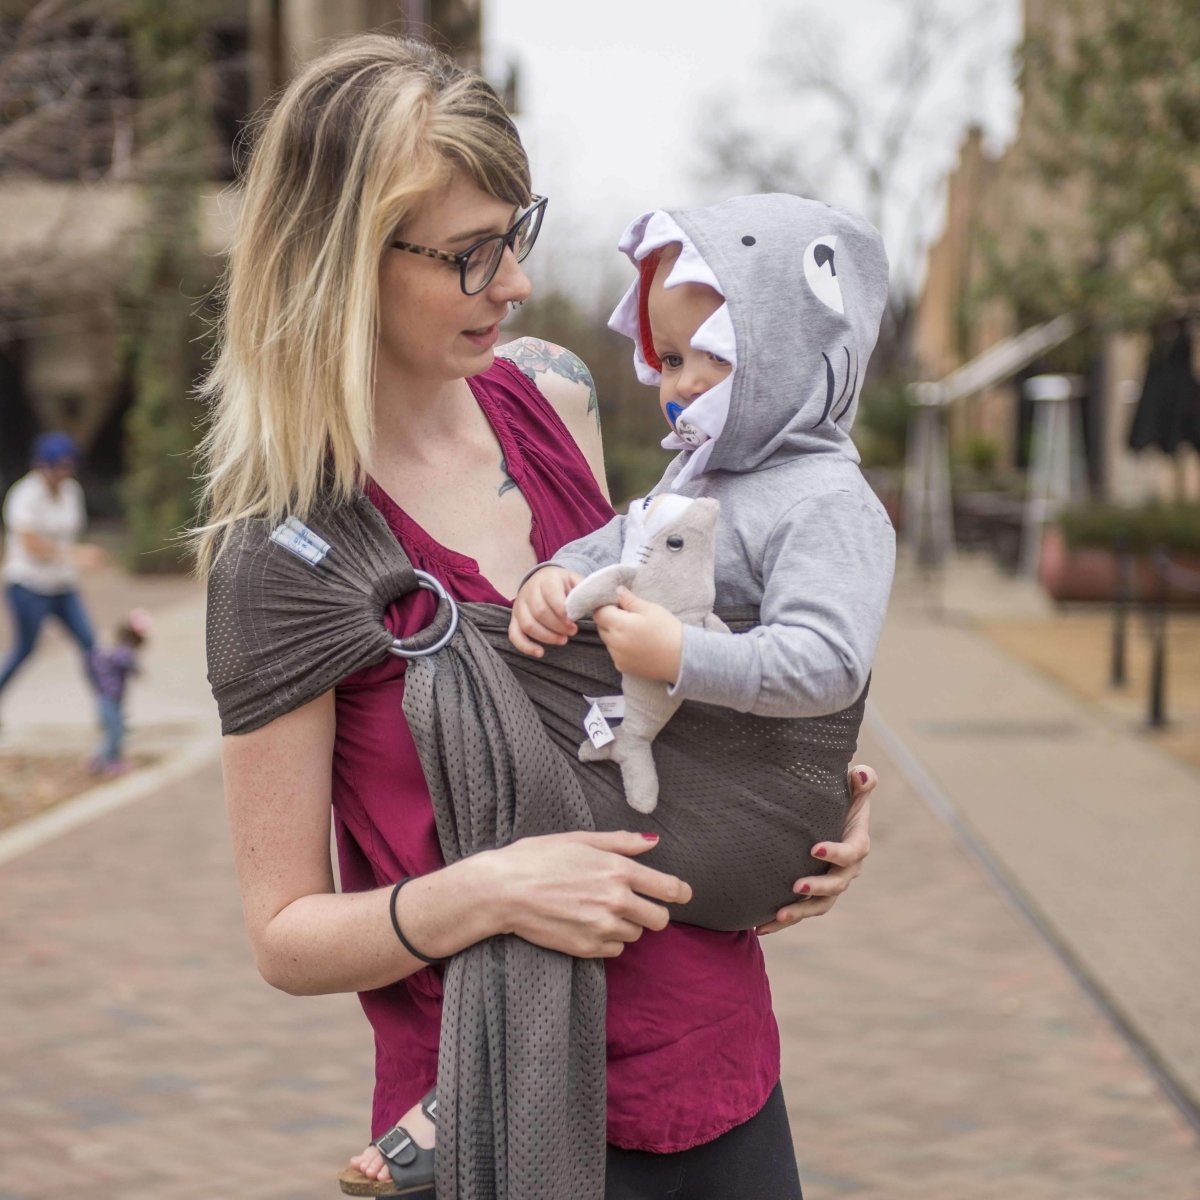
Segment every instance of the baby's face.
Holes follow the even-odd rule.
[[[668,247],[663,251],[648,292],[647,303],[652,345],[661,362],[660,407],[672,429],[680,412],[730,374],[732,367],[727,360],[691,346],[691,339],[698,329],[723,303],[723,297],[711,287],[696,283],[683,283],[667,288],[664,284],[678,255],[678,247]]]

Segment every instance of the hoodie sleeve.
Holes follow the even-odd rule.
[[[585,576],[601,568],[619,562],[623,548],[625,515],[617,514],[605,525],[591,533],[564,545],[551,557],[550,564],[574,571]]]
[[[684,626],[680,676],[671,694],[765,716],[785,717],[818,716],[839,711],[853,703],[865,688],[882,626],[894,568],[895,537],[884,513],[851,492],[833,491],[808,498],[791,507],[771,531],[764,551],[761,625],[746,633],[730,635]]]

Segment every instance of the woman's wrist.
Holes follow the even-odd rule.
[[[431,874],[415,878],[403,888],[396,913],[407,938],[429,958],[448,958],[472,945],[504,932],[503,904],[499,902],[499,879],[493,851],[486,851],[469,857]]]

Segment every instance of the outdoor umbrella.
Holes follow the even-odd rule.
[[[1193,374],[1191,338],[1185,321],[1172,324],[1151,353],[1142,390],[1129,433],[1129,445],[1134,451],[1154,446],[1173,456],[1182,445],[1189,444],[1200,450],[1200,385]]]

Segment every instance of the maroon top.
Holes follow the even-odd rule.
[[[779,1078],[779,1042],[761,950],[753,932],[729,934],[674,923],[658,933],[648,931],[617,958],[607,961],[608,1138],[620,1147],[675,1152],[710,1140],[756,1114]],[[336,689],[337,725],[333,769],[333,802],[343,889],[369,890],[443,866],[432,808],[416,750],[402,715],[404,662],[391,659],[347,677]],[[548,559],[560,546],[597,528],[612,516],[578,447],[548,401],[508,360],[498,359],[487,372],[468,381],[502,448],[508,469],[532,510],[531,543],[539,562]],[[385,1131],[432,1086],[436,1078],[442,983],[437,969],[423,969],[396,984],[359,995],[375,1033],[377,1058],[372,1136]],[[509,604],[479,572],[475,561],[438,544],[376,486],[367,493],[384,515],[416,568],[432,573],[460,600]],[[423,590],[389,608],[385,622],[394,635],[409,635],[432,619],[435,600]]]

